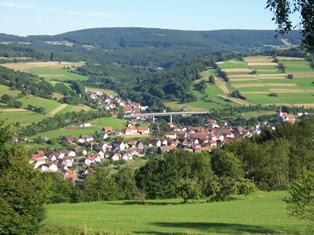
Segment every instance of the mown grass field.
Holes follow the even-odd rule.
[[[45,221],[45,226],[41,229],[41,234],[58,234],[57,232],[64,231],[64,234],[136,234],[234,234],[312,234],[314,230],[309,230],[310,223],[306,221],[302,221],[288,216],[286,212],[286,206],[282,199],[288,193],[284,192],[257,192],[246,199],[242,196],[238,197],[238,200],[224,202],[208,203],[180,204],[181,200],[170,200],[148,201],[148,205],[144,205],[137,201],[92,202],[88,203],[47,205],[47,217]]]

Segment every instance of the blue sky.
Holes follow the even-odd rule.
[[[267,8],[265,10],[266,0],[83,0],[0,0],[0,33],[12,34],[21,36],[32,35],[53,35],[76,30],[89,28],[110,27],[140,27],[191,30],[243,29],[275,29],[276,27],[271,20],[272,14]]]

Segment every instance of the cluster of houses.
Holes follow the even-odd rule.
[[[259,134],[268,123],[264,122],[249,128],[243,128],[239,126],[234,127],[229,125],[228,121],[223,121],[219,124],[213,119],[206,120],[205,127],[200,127],[186,126],[182,128],[178,128],[172,123],[167,123],[172,131],[164,133],[164,138],[160,138],[150,137],[150,127],[135,127],[135,125],[131,124],[121,130],[115,130],[111,126],[103,127],[101,137],[103,141],[97,142],[92,135],[85,136],[80,138],[76,138],[72,136],[64,136],[61,138],[72,146],[66,150],[55,151],[51,153],[45,153],[41,150],[31,156],[29,162],[34,165],[34,169],[44,171],[61,172],[65,178],[77,180],[77,175],[82,173],[88,174],[91,165],[99,163],[105,159],[113,161],[129,161],[139,157],[144,157],[152,147],[161,153],[178,148],[192,152],[211,151],[215,148],[228,142],[243,138],[250,137],[255,133]],[[122,138],[114,138],[109,144],[106,140],[109,136],[118,137],[126,137],[137,134],[140,137],[148,137],[150,142],[145,144],[135,138],[125,138],[129,141],[121,141]],[[78,163],[82,163],[83,167],[78,171]]]
[[[114,109],[120,106],[123,110],[125,114],[138,114],[144,111],[149,107],[147,106],[143,106],[139,103],[130,101],[130,100],[125,101],[123,100],[119,97],[112,94],[105,96],[102,92],[99,91],[95,92],[91,92],[89,96],[90,96],[90,98],[99,103],[97,104],[100,105],[107,111],[113,110]]]

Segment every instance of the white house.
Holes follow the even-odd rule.
[[[80,125],[80,127],[90,127],[91,125],[91,123],[87,122],[82,122]]]

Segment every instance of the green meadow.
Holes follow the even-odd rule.
[[[27,71],[27,72],[35,74],[39,74],[38,75],[43,77],[47,80],[61,80],[59,81],[66,80],[70,80],[68,79],[75,80],[88,80],[88,77],[86,76],[80,75],[73,72],[68,71],[67,69],[55,67],[38,67],[36,68],[29,68]]]
[[[34,122],[35,123],[42,121],[45,117],[46,118],[48,117],[45,115],[29,111],[24,110],[26,111],[11,112],[7,112],[4,110],[5,111],[0,114],[0,118],[5,120],[6,123],[14,124],[17,122],[19,122],[21,126],[26,125],[28,125]]]
[[[309,79],[310,78],[298,78],[294,79],[294,82],[300,87],[305,89],[309,89],[314,90],[314,86],[312,85],[311,84],[312,81],[313,83],[314,79],[314,75],[313,78]],[[314,92],[313,93],[314,95]]]
[[[101,130],[98,126],[86,127],[73,126],[71,127],[61,128],[57,130],[54,130],[46,132],[40,133],[34,136],[30,136],[29,139],[35,139],[39,137],[46,137],[49,139],[57,138],[70,135],[77,138],[80,136],[90,135],[96,132],[97,131],[98,133],[102,131]]]
[[[272,61],[272,57],[250,57],[246,60],[253,62],[249,62],[247,68],[252,70],[256,70],[257,76],[255,79],[247,77],[247,72],[236,72],[238,77],[230,77],[230,84],[235,90],[239,90],[241,93],[247,100],[257,104],[262,104],[266,105],[271,104],[283,104],[292,105],[309,104],[314,103],[313,95],[314,93],[314,88],[311,84],[314,79],[314,71],[311,67],[309,62],[302,60],[289,60],[285,57],[285,61],[278,61],[286,67],[286,74],[281,72],[276,65],[272,65],[268,64]],[[223,70],[230,71],[238,69],[243,69],[244,62],[238,68],[232,60],[218,65]],[[289,79],[285,76],[290,73],[294,75],[293,79]],[[268,93],[276,93],[278,97],[270,97]],[[257,86],[257,84],[262,83],[264,87]],[[234,72],[226,74],[230,75],[234,74]],[[240,77],[242,73],[243,77]]]
[[[53,110],[60,106],[60,105],[61,104],[54,100],[41,98],[42,97],[36,97],[32,95],[31,95],[18,99],[19,102],[20,100],[23,104],[23,108],[27,108],[28,105],[32,105],[38,107],[42,107],[44,108],[46,113],[50,113]]]
[[[266,87],[241,87],[243,88],[238,88],[235,90],[239,90],[241,92],[270,92],[268,88]]]
[[[286,67],[287,73],[307,72],[314,72],[313,68],[311,68],[310,62],[306,61],[280,61],[280,63],[281,63]]]
[[[226,61],[222,63],[219,63],[219,68],[223,69],[227,69],[242,68],[248,68],[248,66],[247,62],[239,60],[237,60],[233,59],[233,60]]]
[[[47,206],[47,217],[40,232],[42,234],[155,234],[218,234],[222,235],[235,234],[313,234],[313,228],[309,222],[299,220],[293,217],[288,216],[286,212],[286,206],[282,199],[288,193],[284,192],[256,192],[247,199],[243,196],[238,196],[236,200],[223,202],[207,203],[205,201],[196,203],[182,204],[182,200],[177,199],[173,200],[148,200],[146,206],[137,201],[124,201],[96,202],[72,204],[56,204]]]
[[[96,125],[100,127],[111,126],[115,129],[121,130],[125,127],[126,123],[126,120],[111,117],[109,118],[100,118],[96,120],[91,121],[92,126],[93,125]]]
[[[65,128],[61,128],[57,130],[54,130],[46,132],[40,133],[34,136],[30,136],[29,139],[34,139],[40,137],[46,137],[49,139],[57,138],[61,136],[72,135],[73,137],[77,137],[82,136],[94,134],[97,130],[98,133],[102,132],[102,128],[105,126],[112,126],[114,129],[121,130],[125,127],[126,120],[115,118],[99,118],[99,119],[91,121],[91,125],[92,126],[88,127],[70,126]]]
[[[16,97],[21,93],[20,91],[16,90],[9,90],[11,89],[7,86],[3,85],[0,84],[0,99],[2,95],[6,94],[15,98]]]

